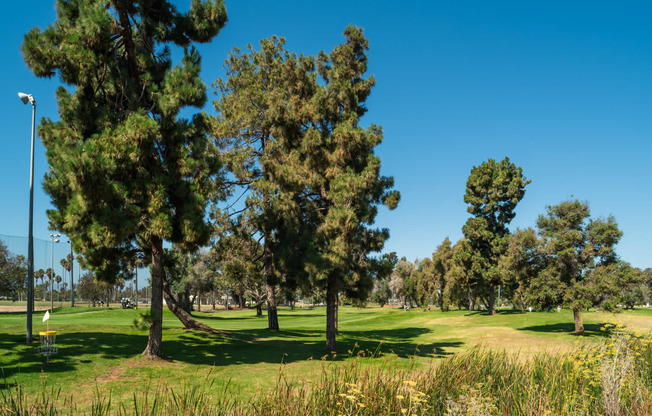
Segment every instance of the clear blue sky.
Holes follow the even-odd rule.
[[[223,73],[223,62],[232,46],[243,47],[275,34],[287,38],[287,49],[309,55],[341,43],[343,30],[349,23],[363,27],[370,42],[369,69],[377,79],[363,123],[383,125],[386,139],[377,152],[382,160],[382,174],[394,176],[403,199],[395,212],[381,211],[376,224],[392,231],[386,249],[412,260],[429,256],[446,236],[456,242],[468,215],[462,198],[470,169],[489,158],[500,159],[508,156],[531,180],[511,228],[533,226],[538,215],[545,212],[545,207],[573,197],[589,203],[594,217],[614,215],[624,235],[617,249],[622,259],[642,268],[651,267],[652,223],[649,213],[652,202],[652,168],[648,163],[652,146],[652,3],[577,1],[431,1],[339,0],[316,2],[293,0],[227,0],[229,23],[211,44],[202,46],[204,81],[209,85]],[[60,80],[37,79],[24,65],[19,49],[24,34],[33,26],[44,28],[55,20],[54,0],[37,0],[29,2],[7,2],[2,13],[2,67],[0,111],[4,120],[0,166],[3,200],[0,206],[0,235],[27,236],[28,220],[29,148],[31,109],[19,102],[17,91],[35,94],[38,120],[42,117],[58,118],[54,92]],[[36,143],[35,236],[46,241],[50,233],[45,212],[50,202],[40,186],[47,167],[43,147]],[[178,0],[178,8],[187,9],[190,0]],[[45,244],[36,254],[50,250]],[[68,248],[60,246],[61,256]]]

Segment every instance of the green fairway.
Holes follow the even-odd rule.
[[[332,354],[325,350],[325,309],[279,309],[280,332],[268,331],[266,317],[256,317],[254,310],[207,312],[195,312],[195,316],[205,323],[227,334],[217,335],[185,330],[177,319],[167,310],[164,315],[163,360],[152,362],[145,360],[140,354],[146,345],[148,333],[135,329],[133,323],[140,311],[109,308],[68,307],[55,310],[49,322],[49,329],[57,332],[58,354],[51,357],[49,365],[37,352],[38,341],[31,345],[25,343],[25,313],[0,313],[0,363],[5,385],[24,385],[28,393],[37,391],[42,384],[61,387],[62,396],[74,394],[77,402],[90,402],[96,389],[111,391],[115,401],[127,400],[134,392],[144,391],[148,383],[162,383],[175,387],[206,376],[214,381],[213,389],[227,388],[234,394],[245,399],[276,384],[281,362],[285,375],[292,379],[308,382],[319,375],[323,359],[330,365],[339,365],[357,354],[368,356],[379,349],[392,365],[404,368],[413,365],[426,366],[430,361],[466,350],[477,344],[519,352],[525,357],[535,352],[564,350],[577,342],[589,342],[604,335],[599,328],[606,323],[621,322],[630,327],[648,332],[652,327],[652,310],[641,309],[616,315],[597,312],[583,313],[587,332],[580,338],[570,333],[573,329],[572,312],[555,313],[503,311],[493,317],[478,312],[454,311],[445,313],[432,311],[341,307],[339,318],[338,353]],[[46,329],[42,311],[34,314],[34,336]],[[387,360],[368,359],[364,365],[387,365]]]

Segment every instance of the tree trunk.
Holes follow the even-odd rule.
[[[262,312],[262,302],[257,302],[256,307],[256,315],[257,317],[261,317],[263,315]]]
[[[148,359],[157,359],[161,358],[162,348],[162,310],[163,296],[162,292],[165,275],[163,264],[163,254],[162,239],[156,237],[152,237],[151,243],[152,257],[151,272],[152,292],[150,313],[153,321],[150,323],[148,343],[146,348],[143,353]]]
[[[197,302],[198,312],[201,312],[201,298],[199,293],[198,291],[197,298]]]
[[[330,273],[328,277],[326,298],[327,310],[326,340],[326,347],[327,351],[336,352],[337,314],[337,297],[336,278],[334,273]]]
[[[278,318],[277,313],[277,307],[275,295],[275,288],[272,284],[267,284],[267,303],[268,325],[268,329],[273,330],[279,330]]]
[[[168,282],[164,274],[163,278],[162,287],[164,297],[169,310],[180,320],[186,329],[198,329],[204,331],[216,333],[221,332],[203,323],[196,320],[185,310],[181,306],[176,300],[171,292]]]
[[[578,333],[583,333],[584,331],[584,327],[581,312],[582,311],[578,308],[579,309],[573,309],[574,318],[575,324],[575,332]]]
[[[495,306],[496,300],[496,288],[494,284],[490,282],[489,287],[489,298],[487,304],[488,314],[491,315],[496,315],[496,310]]]
[[[239,305],[240,309],[244,309],[245,307],[245,299],[243,295],[239,295]]]
[[[266,279],[267,300],[268,312],[268,329],[273,330],[279,330],[277,311],[277,306],[275,294],[275,283],[273,276],[273,260],[271,252],[267,246],[269,239],[269,232],[265,231],[265,235],[264,258],[264,271]]]

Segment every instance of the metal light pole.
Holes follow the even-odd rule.
[[[135,280],[134,278],[136,291],[135,294],[135,306],[137,309],[138,303],[138,280],[137,266],[134,267]]]
[[[30,186],[29,209],[28,244],[28,265],[27,288],[27,314],[26,343],[32,343],[32,314],[34,307],[34,298],[33,294],[34,278],[34,265],[33,242],[33,188],[34,166],[35,129],[35,120],[36,102],[34,98],[31,94],[26,94],[19,92],[18,96],[24,104],[32,103],[32,121],[31,144],[30,169]]]
[[[53,313],[53,286],[54,270],[53,266],[54,250],[54,243],[58,243],[59,242],[58,237],[62,236],[59,234],[50,234],[52,250],[51,261],[51,266],[50,287],[50,292],[51,304],[50,313]]]
[[[71,294],[71,307],[74,307],[75,296],[74,287],[73,273],[74,271],[74,264],[73,247],[72,242],[71,240],[67,242],[70,243],[70,250],[71,248],[70,257],[70,268],[71,268],[70,272]]]

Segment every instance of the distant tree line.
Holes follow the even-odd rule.
[[[12,300],[16,300],[22,294],[26,293],[26,287],[25,276],[27,272],[27,263],[25,257],[20,255],[15,255],[9,252],[8,248],[4,242],[0,240],[0,297],[4,297]]]
[[[470,205],[468,211],[473,215],[463,227],[464,237],[454,244],[447,238],[437,247],[432,257],[412,262],[402,258],[397,264],[388,281],[377,282],[372,298],[381,305],[388,302],[391,297],[398,297],[402,304],[425,308],[432,303],[445,312],[455,307],[471,310],[486,309],[490,315],[495,313],[498,290],[501,302],[523,311],[531,307],[541,310],[548,310],[561,306],[573,310],[576,332],[584,331],[581,311],[595,306],[609,311],[649,304],[652,287],[652,269],[640,270],[619,259],[614,248],[622,235],[614,217],[591,219],[588,204],[575,200],[566,201],[547,207],[546,212],[538,217],[535,228],[518,229],[513,234],[505,227],[514,217],[514,208],[523,196],[525,187],[529,182],[522,177],[521,171],[506,158],[499,163],[491,159],[472,170],[467,185],[465,201]]]

